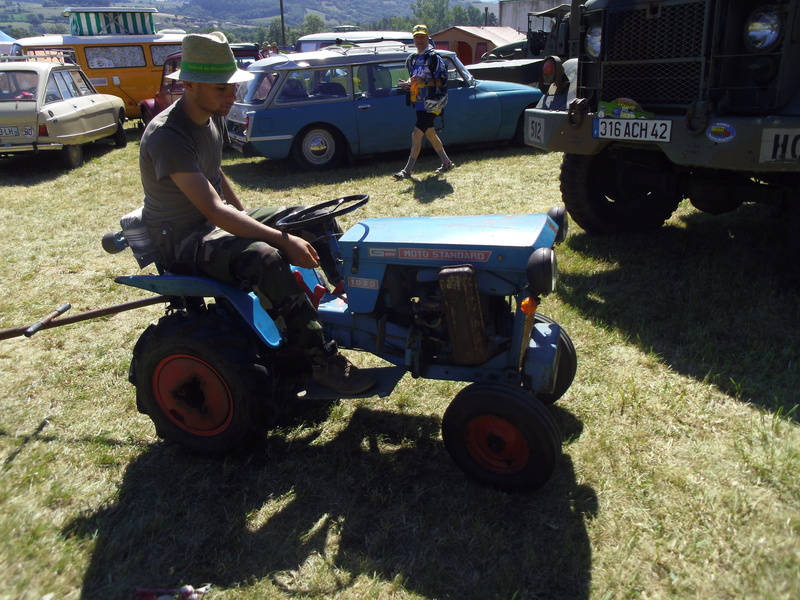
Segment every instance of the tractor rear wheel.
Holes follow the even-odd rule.
[[[456,465],[470,477],[483,484],[514,492],[532,491],[544,485],[551,477],[560,453],[561,435],[556,422],[546,406],[520,388],[507,385],[476,383],[468,386],[458,393],[443,415],[442,434],[445,446]]]
[[[151,417],[159,437],[173,441],[192,451],[214,455],[224,454],[244,449],[257,432],[265,430],[268,403],[274,392],[274,381],[267,369],[255,362],[256,353],[253,341],[241,333],[229,322],[211,311],[201,314],[175,313],[164,317],[155,325],[151,325],[142,335],[136,345],[129,377],[137,389],[137,403],[139,410]]]

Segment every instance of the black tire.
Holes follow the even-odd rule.
[[[612,158],[607,150],[597,155],[583,155],[565,154],[562,162],[560,179],[563,202],[574,221],[589,234],[613,234],[643,232],[660,228],[678,206],[681,196],[670,177],[671,169],[667,164],[662,169],[656,166],[666,161],[651,161],[650,166]]]
[[[326,126],[319,125],[309,127],[299,133],[293,144],[291,153],[294,162],[304,170],[315,171],[326,170],[336,167],[341,161],[345,153],[345,143],[341,134],[336,130]]]
[[[116,131],[113,135],[113,141],[116,147],[123,148],[127,146],[127,136],[126,132],[124,128],[124,118],[120,117],[118,121],[118,127]]]
[[[524,131],[525,123],[525,111],[523,110],[520,115],[518,121],[514,134],[510,140],[510,144],[515,147],[525,147]],[[527,108],[532,108],[532,106]]]
[[[264,430],[268,413],[266,402],[274,395],[273,381],[266,369],[254,363],[255,350],[252,342],[211,310],[202,314],[187,314],[175,313],[164,317],[145,331],[136,344],[130,374],[131,381],[137,388],[137,407],[153,421],[158,436],[175,442],[191,451],[212,455],[220,455],[244,449],[257,433]]]
[[[144,129],[149,123],[153,117],[147,107],[143,105],[141,107],[141,121],[143,125]]]
[[[458,393],[444,413],[442,421],[442,433],[444,444],[456,465],[471,478],[483,484],[511,492],[524,492],[536,490],[547,482],[553,474],[560,453],[561,437],[557,424],[547,407],[520,388],[499,384],[476,383],[468,386]]]
[[[65,146],[60,150],[62,162],[66,168],[71,170],[79,168],[83,163],[83,151],[81,145],[76,144],[74,145],[69,145]]]
[[[554,389],[552,393],[536,393],[535,397],[543,403],[549,405],[554,403],[564,395],[571,385],[577,372],[577,355],[575,347],[570,337],[562,327],[560,331],[559,341],[560,359],[556,376],[556,381]],[[534,319],[534,323],[558,324],[553,319],[540,313],[536,313]]]

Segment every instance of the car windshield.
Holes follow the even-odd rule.
[[[38,76],[36,72],[32,71],[0,71],[0,101],[35,101],[38,82]]]
[[[454,57],[449,56],[444,58],[448,71],[448,77],[449,85],[456,86],[470,85],[473,83],[474,79],[472,75],[464,65]]]
[[[247,84],[240,87],[237,96],[237,102],[244,102],[250,104],[263,104],[278,81],[279,74],[272,72],[255,72],[255,78]]]

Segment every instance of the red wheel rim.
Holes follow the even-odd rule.
[[[494,416],[482,416],[472,420],[466,425],[464,433],[466,448],[474,460],[485,469],[500,474],[512,474],[520,471],[527,465],[530,459],[530,449],[527,441],[519,429],[507,420]]]
[[[175,425],[196,435],[213,436],[225,430],[229,425],[233,417],[233,401],[231,393],[225,381],[212,366],[196,357],[188,355],[170,355],[158,363],[153,374],[152,387],[155,398],[162,411]]]

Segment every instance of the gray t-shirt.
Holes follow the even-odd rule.
[[[172,173],[197,172],[203,173],[218,193],[222,196],[220,171],[223,147],[229,143],[224,117],[212,116],[207,124],[199,125],[193,122],[184,111],[180,102],[176,102],[154,118],[148,125],[141,139],[139,161],[142,185],[145,193],[143,217],[150,230],[158,228],[165,223],[169,224],[177,235],[176,244],[184,234],[208,227],[207,220],[170,178]]]

